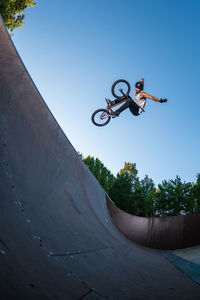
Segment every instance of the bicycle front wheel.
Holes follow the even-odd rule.
[[[107,110],[105,109],[99,109],[95,111],[92,115],[91,119],[94,125],[99,126],[103,126],[107,125],[110,121],[111,118]]]
[[[124,94],[128,96],[130,93],[131,88],[129,82],[123,79],[118,79],[120,80],[115,81],[112,86],[111,89],[112,95],[116,98],[118,99],[123,97],[123,95],[120,90],[122,90]]]

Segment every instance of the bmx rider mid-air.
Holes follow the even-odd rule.
[[[135,90],[134,99],[133,99],[129,96],[125,103],[118,109],[115,111],[113,111],[113,117],[115,117],[119,116],[120,113],[126,109],[129,108],[132,114],[136,116],[140,115],[144,109],[146,102],[146,100],[147,98],[161,103],[167,102],[167,99],[160,99],[147,93],[143,91],[144,89],[144,80],[143,77],[140,81],[136,82],[135,86]],[[123,99],[119,100],[117,99],[113,101],[107,99],[110,105],[112,106],[117,104],[121,102],[122,100]]]
[[[167,99],[158,98],[147,93],[143,91],[144,89],[144,79],[142,79],[135,84],[135,88],[134,99],[131,98],[130,93],[131,88],[129,82],[123,79],[119,79],[114,82],[111,88],[112,95],[116,98],[112,102],[110,99],[106,98],[107,107],[98,109],[92,114],[91,119],[94,125],[99,126],[105,126],[110,122],[111,118],[115,118],[119,116],[125,109],[129,108],[133,115],[137,116],[144,112],[144,108],[146,103],[146,99],[150,99],[162,103],[167,102]],[[118,109],[114,111],[113,108],[118,105],[122,105]]]

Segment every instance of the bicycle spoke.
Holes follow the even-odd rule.
[[[102,120],[105,119],[109,118],[108,117],[108,114],[107,113],[103,113],[100,117]]]
[[[127,85],[125,83],[121,82],[117,84],[115,88],[116,88],[116,93],[118,96],[122,96],[122,94],[120,90],[121,89],[122,89],[124,94],[126,94],[128,90]]]
[[[124,94],[127,95],[129,95],[130,91],[130,86],[129,82],[123,79],[118,79],[120,80],[116,80],[113,84],[111,88],[112,95],[116,98],[120,98],[119,99],[123,98]]]
[[[109,116],[105,111],[104,113],[100,112],[96,114],[94,119],[96,123],[101,124],[105,123],[108,119],[109,117]]]

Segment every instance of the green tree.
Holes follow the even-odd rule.
[[[159,183],[158,189],[156,195],[156,214],[160,216],[162,216],[166,215],[170,216],[189,213],[194,205],[194,202],[191,196],[192,183],[182,183],[180,176],[176,176],[176,179],[167,181],[165,179],[160,185]]]
[[[155,206],[156,188],[154,183],[153,180],[146,175],[140,182],[139,178],[135,181],[133,190],[134,190],[132,199],[133,199],[132,209],[131,213],[140,216],[153,216],[154,214]]]
[[[104,189],[108,194],[109,195],[111,187],[112,187],[115,180],[115,179],[114,175],[110,172],[98,158],[95,159],[94,157],[88,156],[87,157],[83,159],[83,160],[93,174]]]
[[[136,164],[125,162],[124,167],[120,170],[115,179],[114,183],[111,188],[110,190],[110,194],[109,194],[114,203],[121,209],[127,212],[127,213],[131,213],[132,209],[133,199],[132,200],[133,192],[133,183],[136,180],[138,172],[136,168]]]
[[[32,7],[36,5],[37,4],[33,1],[35,0],[1,0],[0,3],[0,13],[2,17],[7,28],[12,32],[15,28],[20,27],[24,25],[24,9],[28,7],[28,8],[32,6]]]
[[[132,188],[133,184],[132,183],[133,181],[131,177],[128,172],[122,172],[120,175],[120,172],[119,172],[116,177],[112,186],[109,192],[109,195],[113,201],[116,205],[118,207],[123,210],[127,212],[129,212],[131,211],[132,201]]]
[[[122,169],[119,171],[119,175],[128,174],[132,180],[133,181],[137,178],[138,170],[136,169],[136,165],[135,163],[125,162],[124,165],[123,169]]]
[[[200,213],[200,174],[197,174],[197,179],[195,185],[193,182],[191,192],[191,197],[193,200],[193,205],[191,213]]]
[[[124,210],[129,213],[140,216],[152,216],[154,213],[154,206],[156,191],[155,185],[152,179],[151,179],[146,175],[144,179],[140,180],[138,176],[137,177],[138,171],[136,168],[136,163],[131,163],[125,162],[124,167],[119,172],[112,191],[111,197],[118,207]]]
[[[98,158],[91,157],[89,156],[85,158],[80,154],[79,154],[93,174],[116,205],[118,207],[128,213],[140,216],[170,216],[182,214],[199,213],[200,211],[200,174],[197,174],[197,179],[196,183],[190,183],[182,182],[180,177],[178,175],[174,180],[164,181],[156,188],[153,180],[146,175],[141,181],[137,175],[138,173],[136,168],[136,164],[134,163],[125,162],[123,168],[118,173],[116,177],[110,172]]]

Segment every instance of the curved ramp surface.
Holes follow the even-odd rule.
[[[115,300],[134,299],[199,299],[200,287],[176,269],[156,250],[151,250],[137,245],[128,240],[115,226],[110,217],[106,203],[105,193],[88,169],[81,160],[53,117],[31,79],[17,53],[0,19],[0,291],[2,299],[65,299],[70,300],[111,299]]]
[[[111,202],[107,195],[107,203],[110,214],[114,223],[119,229],[123,233],[131,240],[141,245],[148,247],[166,250],[180,249],[193,246],[200,245],[200,237],[199,233],[200,223],[200,214],[187,215],[183,216],[157,217],[142,217],[134,216],[122,211]]]

